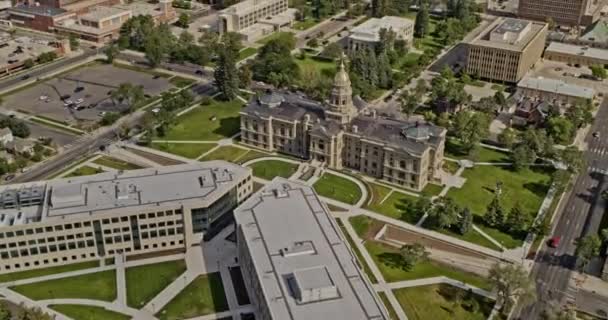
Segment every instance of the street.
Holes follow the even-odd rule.
[[[575,267],[576,259],[574,255],[576,247],[575,243],[578,238],[585,235],[597,233],[602,218],[606,208],[606,201],[600,197],[602,190],[606,189],[605,176],[595,171],[608,168],[608,127],[604,125],[608,119],[608,102],[605,98],[601,105],[593,125],[585,140],[589,148],[584,153],[586,166],[577,177],[571,192],[567,195],[566,202],[558,209],[554,231],[550,236],[561,236],[558,248],[550,248],[544,243],[536,258],[531,275],[535,279],[537,286],[537,302],[527,307],[517,309],[514,313],[513,319],[538,319],[540,314],[550,301],[558,301],[561,305],[573,302],[577,292],[576,288],[569,286],[569,280]],[[597,263],[591,263],[587,271],[597,276]],[[593,138],[591,132],[599,132],[601,138]]]

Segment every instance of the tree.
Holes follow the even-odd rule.
[[[252,79],[252,73],[251,69],[249,65],[244,65],[240,68],[239,73],[239,87],[242,88],[247,88],[250,86]]]
[[[584,161],[583,154],[581,150],[574,146],[568,146],[559,153],[559,160],[568,167],[568,171],[575,173],[579,171],[584,165]]]
[[[499,106],[501,110],[507,106],[507,102],[503,92],[502,90],[498,90],[494,95],[494,99],[495,103]]]
[[[181,13],[178,19],[177,24],[180,27],[185,29],[186,27],[187,29],[190,22],[190,18],[188,14],[186,13]]]
[[[504,224],[504,229],[513,234],[519,233],[523,233],[527,231],[530,223],[530,216],[524,212],[519,203],[516,203],[514,207],[510,210],[508,216],[507,214],[506,220]]]
[[[109,112],[105,113],[100,121],[101,126],[105,126],[110,125],[114,123],[121,117],[120,113],[116,112]]]
[[[577,264],[582,272],[584,272],[584,270],[592,258],[599,256],[602,242],[598,235],[588,235],[577,240],[576,243],[575,255],[577,258]]]
[[[106,56],[106,62],[112,64],[116,56],[120,53],[120,47],[112,43],[104,50],[104,52]]]
[[[144,47],[145,55],[151,67],[157,67],[165,57],[167,52],[164,48],[163,41],[159,36],[153,34],[146,38],[145,46]]]
[[[429,254],[426,250],[424,246],[418,243],[411,244],[406,244],[401,247],[400,252],[402,267],[405,270],[411,270],[418,262],[423,261],[427,259]]]
[[[78,50],[80,44],[79,40],[75,34],[70,33],[69,38],[69,42],[71,50]]]
[[[506,219],[505,213],[503,208],[500,202],[499,196],[500,195],[496,194],[493,199],[487,207],[486,212],[484,216],[484,220],[487,225],[491,227],[501,227],[504,223]]]
[[[0,302],[0,320],[11,320],[11,313],[4,302]],[[5,171],[3,174],[6,173]]]
[[[419,38],[423,38],[429,31],[429,27],[430,21],[428,9],[426,5],[422,5],[419,10],[416,16],[414,27],[414,33],[415,37]]]
[[[555,152],[554,147],[554,142],[553,138],[548,135],[545,130],[540,130],[529,128],[521,134],[520,140],[520,144],[528,146],[532,150],[533,150],[536,156],[546,158],[552,158]]]
[[[599,79],[605,79],[608,77],[608,73],[604,67],[605,66],[599,65],[591,65],[589,68],[591,69],[592,73],[593,76]]]
[[[279,87],[287,86],[293,84],[300,76],[300,69],[290,52],[295,48],[295,39],[291,33],[289,33],[271,40],[260,49],[252,65],[253,77],[255,80],[267,82]]]
[[[419,101],[416,96],[406,91],[407,92],[404,92],[400,101],[401,105],[401,108],[402,112],[406,114],[408,118],[411,118],[419,106]]]
[[[328,44],[323,50],[321,54],[324,57],[332,59],[339,59],[344,53],[344,51],[341,45],[335,42],[331,42],[333,43]]]
[[[511,154],[511,159],[513,163],[513,166],[516,171],[519,171],[529,167],[529,165],[535,162],[537,156],[533,149],[532,149],[525,144],[520,144],[514,148]]]
[[[439,229],[444,229],[450,227],[458,221],[459,217],[460,209],[452,199],[447,197],[440,197],[428,211],[428,221],[435,227]]]
[[[471,212],[468,208],[465,208],[461,211],[460,215],[460,219],[458,229],[458,230],[462,236],[466,234],[471,230],[473,222],[473,216]]]
[[[517,140],[517,134],[515,130],[511,128],[506,128],[497,136],[498,140],[498,142],[505,146],[507,148],[511,149]]]
[[[472,151],[482,139],[486,137],[489,133],[490,118],[486,114],[478,112],[466,111],[462,111],[455,114],[452,130],[454,134],[462,144],[463,149],[468,153]]]
[[[535,288],[533,280],[528,275],[523,267],[518,264],[508,264],[502,265],[497,262],[489,271],[489,280],[496,292],[497,298],[497,304],[501,306],[501,310],[504,314],[508,312],[516,301],[521,305],[526,305],[536,299]]]
[[[240,80],[240,74],[236,66],[238,55],[240,48],[240,42],[235,39],[233,34],[230,34],[226,37],[222,37],[221,41],[218,44],[216,66],[214,72],[215,83],[222,94],[223,98],[227,100],[232,100],[237,97]]]
[[[567,118],[563,117],[552,117],[547,121],[546,125],[547,129],[547,133],[557,142],[563,144],[569,144],[573,137],[575,133],[575,128],[571,120]]]
[[[30,130],[28,126],[22,121],[17,119],[6,117],[7,118],[2,118],[0,121],[0,128],[3,128],[8,127],[11,131],[13,135],[22,138],[27,138],[30,134]]]
[[[111,92],[110,97],[115,105],[117,100],[120,103],[126,102],[129,107],[129,111],[133,111],[140,102],[144,100],[145,96],[143,86],[139,85],[134,85],[130,83],[121,83],[117,89]]]
[[[24,68],[28,69],[33,67],[35,64],[35,62],[30,58],[29,58],[25,60],[23,64]]]

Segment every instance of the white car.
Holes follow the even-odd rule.
[[[81,98],[80,98],[76,100],[75,101],[76,104],[80,104],[84,102],[85,101]]]
[[[64,102],[64,106],[69,106],[73,104],[74,103],[70,100],[65,100]]]
[[[48,96],[44,95],[41,95],[39,98],[39,100],[43,101],[48,99]]]
[[[107,113],[104,111],[97,113],[100,115],[98,116],[103,116]]]

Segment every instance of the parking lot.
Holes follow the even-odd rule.
[[[134,85],[142,85],[147,97],[157,95],[173,87],[167,77],[160,77],[149,73],[141,72],[105,64],[96,64],[78,69],[38,84],[5,97],[3,107],[72,124],[83,122],[94,122],[100,119],[102,112],[117,111],[124,111],[129,106],[110,99],[110,94],[122,83],[130,83]],[[72,107],[67,106],[72,102]]]

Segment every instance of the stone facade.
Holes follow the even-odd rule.
[[[286,92],[280,93],[274,92],[253,99],[241,113],[241,139],[245,144],[271,152],[283,153],[316,162],[335,170],[352,169],[399,186],[421,191],[430,180],[439,180],[443,156],[446,130],[426,123],[405,121],[377,116],[374,110],[357,97],[353,98],[349,77],[342,63],[335,77],[329,100],[324,103],[318,103],[298,94]]]

